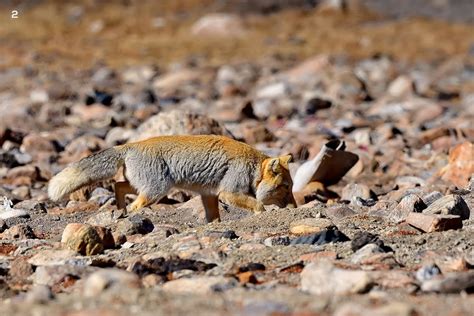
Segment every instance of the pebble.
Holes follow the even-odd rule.
[[[196,294],[201,295],[210,294],[214,292],[220,292],[236,287],[238,283],[236,279],[220,276],[199,276],[192,278],[183,278],[166,282],[163,286],[163,291],[173,294]]]
[[[425,232],[429,232],[442,231],[454,229],[459,229],[463,227],[462,221],[460,217],[456,215],[444,215],[428,214],[414,213],[410,213],[406,220],[406,222],[414,227],[419,229]]]
[[[474,287],[474,271],[469,271],[465,272],[454,272],[446,274],[441,277],[437,277],[429,279],[423,282],[421,286],[421,290],[425,292],[451,293],[457,293]]]
[[[305,267],[301,273],[301,289],[314,295],[331,297],[343,295],[363,293],[369,289],[372,283],[372,281],[368,272],[360,270],[346,270],[337,268],[327,263],[310,263]]]
[[[318,233],[309,235],[302,236],[292,240],[290,244],[291,245],[303,244],[322,245],[329,243],[336,242],[342,242],[350,240],[346,235],[337,229],[333,229],[329,230],[323,230]]]
[[[61,239],[61,243],[63,243],[66,248],[87,256],[98,254],[103,252],[104,249],[114,247],[115,243],[110,230],[102,227],[95,227],[87,224],[77,223],[71,223],[66,226],[63,232]]]
[[[125,235],[146,234],[152,232],[154,228],[154,226],[150,219],[138,214],[136,214],[124,219],[119,220],[116,225],[115,232]]]
[[[290,224],[290,231],[292,234],[301,235],[314,234],[320,232],[324,230],[330,229],[335,227],[331,220],[323,218],[306,218],[299,220],[295,221]]]
[[[424,214],[428,214],[432,215],[434,214],[449,215],[455,215],[460,216],[463,221],[470,218],[470,211],[469,207],[461,196],[457,195],[448,195],[435,201],[424,210],[423,211]]]
[[[106,291],[118,291],[118,292],[141,287],[141,282],[137,275],[133,273],[118,269],[102,269],[92,274],[85,280],[83,288],[83,292],[84,296],[89,297],[96,297],[102,293]]]

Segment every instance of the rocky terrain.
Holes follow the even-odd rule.
[[[25,5],[18,21],[0,21],[0,238],[0,315],[322,315],[355,316],[470,315],[474,307],[474,39],[471,24],[422,19],[385,19],[354,4],[342,8],[335,2],[273,11],[249,9],[236,13],[232,0],[226,13],[207,13],[199,4],[215,2],[186,0],[180,5],[126,2],[103,7],[91,0],[72,5],[49,1]],[[358,155],[358,161],[338,183],[311,182],[295,194],[299,205],[295,209],[270,206],[260,215],[221,205],[221,222],[206,224],[200,197],[176,189],[158,203],[134,213],[116,209],[112,179],[78,191],[60,203],[51,202],[46,195],[48,180],[68,164],[111,146],[154,136],[181,134],[218,134],[241,140],[272,156],[291,153],[296,160],[290,165],[293,176],[303,162],[313,159],[329,140],[344,140],[347,151]],[[48,24],[46,17],[58,17],[57,24]],[[144,19],[131,18],[140,11]]]

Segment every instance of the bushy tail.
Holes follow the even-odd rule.
[[[123,146],[110,148],[102,151],[82,159],[79,161],[72,164],[56,175],[49,181],[48,192],[49,198],[54,201],[60,200],[62,198],[66,195],[80,188],[98,181],[109,179],[115,176],[119,168],[123,165],[125,153]]]

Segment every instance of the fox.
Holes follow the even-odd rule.
[[[128,143],[112,147],[91,155],[71,164],[52,178],[48,186],[48,196],[53,201],[58,201],[74,191],[97,182],[113,178],[123,166],[126,182],[117,182],[115,189],[117,208],[125,203],[125,193],[138,193],[137,197],[128,208],[133,212],[160,200],[173,188],[188,190],[199,194],[203,203],[207,222],[220,221],[219,202],[256,213],[265,211],[264,205],[275,205],[279,207],[297,207],[292,191],[292,181],[289,170],[289,164],[292,160],[292,155],[286,155],[272,158],[245,143],[224,136],[214,135],[175,135],[171,136],[160,136],[141,141]]]

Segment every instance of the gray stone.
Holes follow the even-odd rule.
[[[400,223],[406,219],[410,213],[415,212],[420,212],[427,207],[421,198],[415,194],[409,194],[402,198],[402,199],[396,207],[390,214],[390,220],[396,223]]]
[[[434,202],[427,208],[422,212],[425,214],[431,214],[452,215],[456,215],[460,216],[462,220],[470,219],[470,211],[469,207],[461,196],[457,195],[448,195],[444,197],[439,199]]]
[[[355,264],[358,264],[375,254],[382,253],[386,252],[383,249],[377,245],[373,243],[369,243],[356,251],[352,256],[351,258],[351,262]]]

